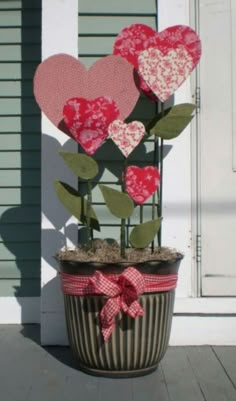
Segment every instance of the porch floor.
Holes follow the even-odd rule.
[[[39,325],[0,325],[0,400],[6,401],[110,401],[236,401],[236,347],[214,347],[210,346],[194,347],[170,347],[163,361],[156,372],[144,377],[129,379],[116,379],[98,378],[84,374],[76,369],[68,347],[43,347],[39,344]]]

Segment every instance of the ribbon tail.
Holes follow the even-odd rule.
[[[108,327],[102,327],[102,334],[105,342],[107,342],[109,339],[115,327],[115,323],[113,323]]]
[[[110,298],[108,299],[100,312],[100,318],[102,329],[102,333],[105,341],[107,341],[112,333],[113,330],[115,326],[115,318],[118,313],[119,313],[120,309],[120,298],[119,296],[115,298]]]
[[[144,310],[137,300],[135,300],[128,306],[126,302],[123,302],[122,304],[122,308],[123,312],[128,314],[130,317],[134,318],[145,315],[144,314]]]

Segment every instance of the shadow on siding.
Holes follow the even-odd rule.
[[[0,231],[6,250],[8,250],[12,256],[7,256],[11,261],[11,265],[15,264],[16,268],[9,269],[7,280],[12,283],[13,289],[10,295],[16,297],[19,303],[21,303],[21,297],[40,297],[40,244],[41,230],[40,225],[41,191],[40,187],[41,143],[41,118],[40,111],[34,100],[33,93],[33,76],[36,67],[41,60],[41,0],[29,1],[31,0],[22,0],[22,5],[21,12],[14,9],[14,5],[9,5],[9,15],[18,13],[21,18],[21,37],[15,45],[20,48],[20,56],[15,54],[13,63],[21,64],[21,77],[16,78],[12,75],[12,82],[16,81],[20,83],[21,97],[21,110],[16,117],[20,119],[21,129],[15,134],[20,134],[21,142],[21,160],[20,169],[16,171],[16,175],[20,172],[20,202],[14,207],[10,208],[1,216],[0,227]],[[23,323],[27,319],[26,314],[22,305],[22,319]],[[20,94],[15,94],[16,100]],[[10,205],[15,202],[9,202]],[[9,186],[14,184],[9,183]]]

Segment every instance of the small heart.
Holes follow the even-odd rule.
[[[201,43],[199,38],[195,31],[189,27],[184,25],[177,25],[169,27],[161,32],[157,32],[150,27],[144,24],[132,24],[121,31],[117,37],[114,45],[113,54],[120,55],[132,64],[138,70],[138,58],[140,53],[145,50],[150,48],[150,47],[158,49],[165,55],[172,49],[184,48],[192,58],[192,69],[194,69],[200,60],[201,52]],[[140,78],[139,86],[146,95],[150,95],[150,90],[144,81]]]
[[[147,199],[157,191],[160,183],[160,174],[158,168],[153,166],[148,166],[141,168],[134,166],[130,166],[126,168],[125,181],[125,185],[126,191],[135,202],[140,205],[144,203]]]
[[[119,111],[114,101],[108,97],[99,97],[92,100],[88,100],[84,98],[72,98],[67,101],[63,109],[64,121],[72,136],[83,148],[87,154],[91,155],[101,146],[108,136],[108,125],[119,116]]]
[[[114,120],[109,126],[108,131],[110,137],[119,148],[126,158],[140,142],[145,133],[145,128],[142,123],[138,121],[134,121],[128,124],[125,123],[121,120]]]
[[[192,71],[193,62],[191,57],[184,48],[171,49],[167,54],[163,54],[159,49],[154,48],[150,48],[140,53],[138,59],[139,63],[138,67],[138,71],[140,75],[144,80],[155,95],[164,103],[181,85]]]

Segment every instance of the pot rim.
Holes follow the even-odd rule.
[[[94,270],[99,270],[106,273],[120,273],[126,268],[131,266],[137,268],[140,272],[148,274],[170,274],[177,273],[179,268],[180,263],[184,256],[184,255],[178,253],[176,258],[171,260],[148,260],[140,262],[131,261],[109,262],[83,261],[66,259],[62,259],[55,257],[58,263],[61,272],[65,272],[70,274],[89,275],[93,274]]]

